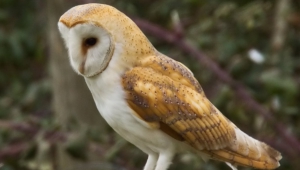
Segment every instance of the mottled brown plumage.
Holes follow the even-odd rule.
[[[248,166],[263,169],[275,169],[278,165],[278,161],[281,157],[279,153],[272,148],[263,143],[260,144],[264,147],[264,151],[260,156],[256,148],[238,143],[235,130],[237,127],[226,118],[220,112],[206,97],[200,85],[189,70],[182,64],[164,56],[160,53],[155,56],[150,56],[140,61],[138,65],[123,75],[122,80],[124,88],[127,93],[127,100],[130,107],[135,111],[136,115],[142,119],[154,128],[159,128],[166,133],[176,139],[181,141],[185,141],[195,148],[204,152],[209,155],[212,159],[221,160],[232,163],[234,165]]]

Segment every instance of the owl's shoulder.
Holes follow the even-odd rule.
[[[135,68],[138,68],[142,70],[137,71],[142,74],[150,74],[148,69],[151,69],[154,73],[163,76],[161,77],[166,77],[172,79],[172,80],[188,87],[191,88],[199,93],[203,93],[201,86],[194,76],[192,72],[183,64],[168,57],[160,53],[155,54],[157,55],[153,55],[143,58]]]

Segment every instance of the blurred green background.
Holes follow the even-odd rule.
[[[268,143],[283,153],[280,170],[300,170],[300,143],[299,139],[300,131],[300,49],[300,0],[183,0],[179,1],[171,0],[105,0],[101,1],[83,0],[66,1],[68,0],[0,0],[0,170],[97,170],[138,170],[142,168],[146,161],[147,156],[135,147],[122,139],[104,122],[96,109],[90,94],[85,85],[83,79],[75,74],[70,67],[66,51],[57,29],[57,21],[64,12],[75,5],[93,2],[109,4],[117,8],[132,18],[142,19],[180,36],[188,41],[190,45],[196,48],[214,61],[237,81],[245,85],[247,92],[263,107],[270,111],[275,122],[266,121],[261,113],[255,112],[245,106],[248,102],[236,96],[236,91],[217,77],[208,66],[200,62],[181,49],[148,32],[145,34],[159,51],[183,63],[192,70],[202,86],[208,97],[219,109],[225,115],[244,131],[254,137]],[[206,170],[231,169],[224,164],[214,161],[204,162],[198,157],[188,153],[176,156],[170,169],[175,170],[201,169]],[[279,123],[283,124],[282,130],[298,141],[291,143],[284,138],[282,132],[273,127]]]

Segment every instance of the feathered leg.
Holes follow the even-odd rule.
[[[164,153],[160,153],[158,159],[157,164],[155,170],[167,170],[170,165],[172,162],[172,158],[174,157],[174,153],[172,152],[168,152]]]
[[[158,154],[154,153],[153,154],[149,154],[148,157],[147,161],[145,165],[144,170],[154,170],[158,159]]]

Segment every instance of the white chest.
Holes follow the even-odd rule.
[[[113,72],[109,74],[103,74],[94,79],[86,79],[87,84],[93,96],[96,105],[98,110],[103,117],[112,128],[118,132],[129,124],[131,123],[135,124],[135,121],[130,112],[131,111],[126,102],[124,96],[125,95],[123,90],[121,84],[120,76]]]

